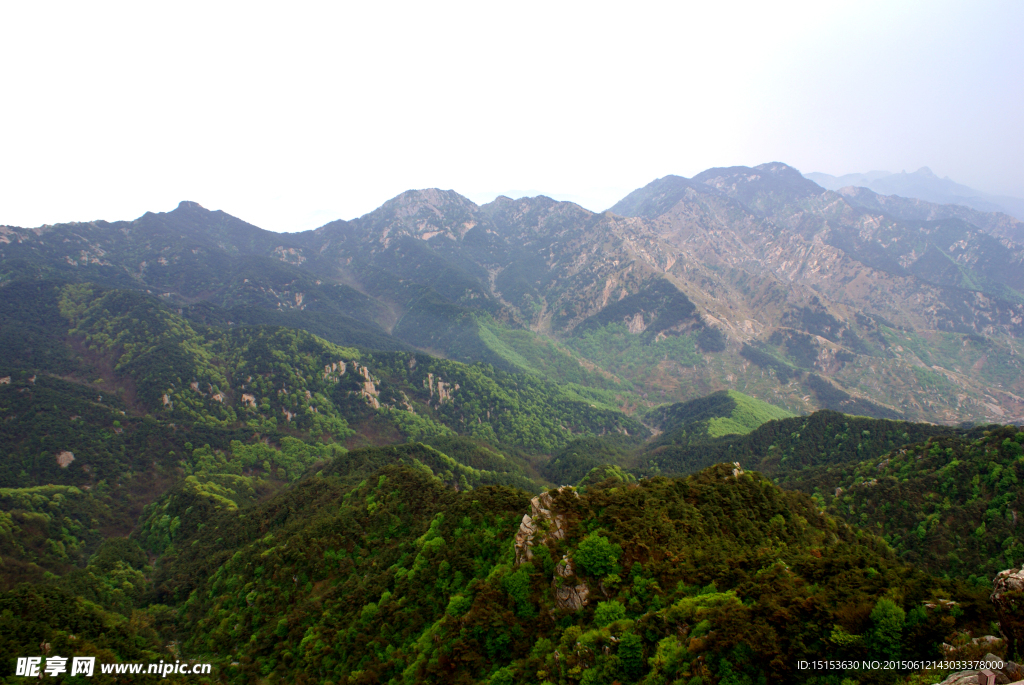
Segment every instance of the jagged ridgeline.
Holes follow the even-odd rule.
[[[596,406],[634,411],[638,406],[695,399],[727,387],[800,413],[825,409],[892,419],[904,418],[944,423],[1010,421],[1024,416],[1021,364],[1016,342],[1024,329],[1024,278],[1019,267],[1024,248],[1006,238],[1020,235],[1023,224],[1004,216],[927,204],[906,207],[900,200],[826,191],[783,163],[709,170],[691,179],[669,176],[655,181],[601,214],[545,197],[496,200],[480,207],[454,191],[416,190],[403,193],[363,217],[293,234],[275,234],[188,201],[169,213],[147,213],[134,221],[74,223],[28,229],[0,226],[0,284],[46,277],[144,291],[171,303],[189,320],[225,326],[264,324],[302,328],[347,348],[432,351],[451,360],[486,363],[510,373],[526,372],[587,388],[576,393]]]
[[[407,461],[353,478],[352,459],[368,467],[393,459],[379,448],[356,451],[293,488],[247,511],[220,513],[185,541],[157,572],[157,592],[164,603],[184,599],[183,650],[216,662],[227,681],[386,683],[451,682],[623,682],[824,682],[796,669],[797,660],[935,653],[947,632],[988,621],[992,610],[971,592],[904,567],[884,542],[820,512],[810,497],[783,491],[759,475],[718,467],[681,479],[656,478],[625,487],[554,490],[531,503],[523,492],[495,486],[460,492],[444,485],[419,458],[428,454],[412,446],[399,449]],[[890,614],[902,616],[896,635],[886,628]],[[937,597],[960,601],[959,610],[933,601]]]

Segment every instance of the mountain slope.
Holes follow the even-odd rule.
[[[779,479],[782,485],[813,493],[833,514],[878,531],[904,559],[934,572],[970,578],[983,584],[1002,569],[1019,565],[1024,558],[1024,531],[1018,513],[1022,504],[1018,483],[1022,476],[1024,433],[1012,427],[997,427],[976,436],[937,436],[873,458],[851,463],[819,467],[791,473]]]
[[[962,399],[953,399],[952,387],[964,388],[970,383],[960,378],[979,357],[970,354],[926,372],[952,373],[951,389],[937,398],[915,381],[906,383],[898,378],[913,378],[922,365],[888,343],[886,331],[896,328],[923,332],[931,340],[981,331],[1000,340],[1003,353],[1013,357],[1021,312],[1006,284],[1018,277],[1021,248],[1006,249],[991,238],[962,224],[910,225],[851,206],[839,196],[820,190],[786,165],[772,164],[750,169],[712,169],[696,177],[712,188],[705,194],[691,181],[677,181],[670,176],[633,193],[623,208],[652,206],[648,215],[662,237],[696,257],[701,265],[683,270],[684,286],[709,322],[720,321],[732,333],[746,338],[745,357],[782,379],[794,377],[802,368],[828,378],[847,394],[853,389],[862,399],[886,397],[880,404],[907,416],[935,415],[936,399],[950,407],[946,416],[963,413]],[[1010,383],[1005,401],[1014,416],[1019,413],[1019,384]],[[950,267],[949,276],[933,267],[930,255],[940,256]],[[979,388],[971,393],[982,404],[992,392]],[[1019,373],[1015,362],[1009,362],[1008,377]],[[744,391],[769,400],[763,390]],[[952,250],[947,241],[953,234],[958,238]]]
[[[959,644],[988,633],[997,617],[983,580],[965,584],[910,567],[893,551],[911,549],[904,526],[936,514],[924,506],[890,518],[890,529],[856,527],[888,512],[852,486],[854,507],[822,512],[823,499],[782,489],[749,467],[777,476],[815,478],[821,465],[889,474],[864,460],[929,439],[929,470],[949,454],[932,450],[961,442],[965,465],[945,463],[940,485],[953,479],[956,519],[934,529],[948,544],[984,505],[987,529],[1003,538],[968,548],[1008,563],[1018,551],[1013,480],[1020,448],[1014,428],[973,431],[820,412],[800,417],[734,391],[648,413],[665,432],[651,443],[644,425],[613,408],[628,382],[582,363],[573,346],[610,336],[632,336],[621,357],[665,350],[709,330],[692,299],[660,275],[572,325],[562,342],[541,348],[533,332],[503,328],[488,311],[473,311],[478,333],[528,374],[412,353],[343,347],[296,328],[223,324],[223,310],[209,303],[179,304],[134,290],[46,280],[17,280],[0,287],[0,375],[0,640],[13,658],[48,653],[116,661],[212,662],[215,680],[229,682],[634,682],[821,682],[816,673],[795,667],[803,659],[938,658],[943,642]],[[808,306],[793,322],[852,346],[845,323]],[[894,456],[892,479],[908,476],[903,499],[918,507],[917,487],[940,481],[917,478]],[[584,486],[539,492],[538,474],[560,483],[567,473]],[[807,372],[798,383],[835,395],[840,389]],[[582,382],[563,386],[538,377],[546,369]],[[732,341],[707,356],[745,358]],[[875,675],[847,669],[841,677],[866,681]],[[14,658],[0,665],[0,677],[14,676]],[[933,347],[905,340],[922,357]]]
[[[843,196],[852,205],[888,215],[900,220],[917,221],[933,221],[954,218],[959,219],[999,239],[1005,239],[1024,245],[1024,222],[1000,212],[987,212],[956,204],[938,204],[914,198],[907,198],[894,195],[883,195],[863,187],[846,186],[841,188],[831,188]]]
[[[682,480],[656,479],[625,488],[551,491],[542,502],[559,516],[559,536],[525,542],[516,532],[531,503],[522,493],[490,487],[464,494],[446,490],[425,471],[392,465],[352,485],[330,468],[242,517],[226,513],[211,521],[163,572],[166,578],[196,578],[185,609],[188,652],[215,661],[231,679],[284,678],[297,682],[528,682],[567,678],[591,682],[735,677],[812,683],[794,666],[800,658],[874,654],[875,645],[844,647],[829,639],[836,629],[851,635],[871,634],[870,608],[896,587],[901,604],[919,615],[906,631],[907,647],[930,655],[948,631],[978,621],[973,614],[942,623],[947,611],[924,606],[935,594],[970,601],[969,594],[901,566],[884,544],[822,515],[807,497],[783,492],[759,476],[715,468]],[[238,554],[220,553],[216,537],[232,543]],[[729,516],[739,507],[749,516]]]
[[[724,391],[693,401],[655,408],[645,415],[645,420],[665,433],[661,440],[678,441],[675,433],[701,432],[708,437],[713,438],[734,434],[740,435],[748,433],[769,421],[793,417],[792,413],[734,391]]]
[[[690,179],[668,176],[634,192],[603,215],[547,198],[501,198],[481,207],[450,190],[407,191],[366,216],[291,235],[272,234],[187,202],[173,212],[115,224],[73,224],[29,230],[5,228],[0,246],[4,283],[42,275],[147,290],[180,307],[183,316],[227,329],[259,323],[309,330],[339,345],[384,350],[420,350],[466,363],[482,361],[506,372],[548,375],[552,381],[575,384],[596,405],[634,413],[655,405],[689,400],[722,390],[735,390],[798,413],[827,408],[875,416],[951,423],[1024,419],[1024,380],[1017,342],[1024,331],[1024,248],[988,234],[1001,220],[960,213],[889,213],[820,188],[782,163],[710,170]]]

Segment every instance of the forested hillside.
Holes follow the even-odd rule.
[[[703,682],[811,682],[794,668],[798,659],[935,653],[946,631],[982,625],[991,610],[969,589],[905,569],[882,541],[821,514],[809,498],[785,493],[761,477],[715,468],[685,479],[653,479],[632,486],[556,491],[544,502],[559,514],[546,533],[524,543],[518,523],[531,504],[522,491],[489,487],[458,493],[430,474],[413,450],[401,452],[406,465],[362,471],[390,458],[376,450],[351,454],[361,462],[357,469],[342,460],[244,515],[228,511],[214,518],[156,573],[156,598],[168,603],[185,600],[180,628],[186,651],[219,662],[226,681],[351,682],[664,682],[701,677]],[[929,608],[937,598],[958,600],[965,609]],[[884,627],[897,614],[902,625],[894,635]],[[750,514],[740,519],[727,514],[738,508]]]
[[[827,511],[885,538],[901,558],[940,575],[966,578],[979,583],[989,583],[998,571],[1024,564],[1024,538],[1021,527],[1022,493],[1019,483],[1024,480],[1024,432],[1011,427],[993,428],[980,434],[938,436],[870,459],[809,469],[783,476],[779,484],[813,493]]]
[[[597,408],[576,392],[559,389],[532,376],[514,375],[410,353],[379,353],[339,347],[303,331],[256,326],[225,329],[189,322],[151,298],[135,292],[36,281],[6,286],[0,317],[0,406],[4,425],[0,437],[0,505],[3,517],[4,587],[82,566],[105,538],[137,532],[146,548],[158,554],[180,535],[199,526],[211,510],[242,507],[298,479],[312,466],[342,455],[353,445],[420,439],[438,445],[452,485],[465,488],[491,483],[536,490],[530,465],[519,456],[485,445],[515,445],[515,454],[556,449],[579,436],[623,431],[643,436],[644,426],[610,409]]]
[[[651,430],[606,402],[621,380],[580,376],[591,385],[555,385],[540,378],[408,352],[341,347],[300,329],[199,322],[140,292],[47,281],[6,285],[17,297],[3,300],[0,495],[0,637],[11,655],[34,655],[43,641],[65,653],[121,661],[184,658],[215,663],[214,682],[268,682],[715,683],[836,682],[793,667],[800,659],[940,655],[940,644],[988,634],[997,617],[987,599],[989,578],[1024,550],[1016,525],[1012,473],[1020,448],[1016,429],[958,429],[821,412],[801,417],[733,391],[653,409],[641,416]],[[887,483],[865,484],[864,471],[903,474],[908,494],[932,488],[946,499],[902,495],[902,514],[862,493],[890,492]],[[860,683],[889,682],[908,673],[847,670],[841,676]],[[943,478],[903,466],[900,453],[924,455]],[[751,468],[812,495],[793,494]],[[580,486],[551,490],[530,501],[547,484]]]

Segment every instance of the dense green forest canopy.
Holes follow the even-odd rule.
[[[778,481],[785,486],[813,493],[829,512],[885,538],[902,559],[941,575],[967,578],[972,582],[987,584],[1000,570],[1024,565],[1024,544],[1018,527],[1024,502],[1020,484],[1024,479],[1024,432],[1011,426],[988,429],[980,435],[938,436],[868,460],[823,466],[787,474]]]
[[[224,511],[194,535],[156,574],[158,598],[169,603],[183,600],[185,646],[192,652],[239,663],[222,671],[230,681],[248,682],[260,676],[297,682],[473,682],[506,678],[511,682],[660,682],[664,679],[723,678],[732,672],[743,682],[810,682],[794,669],[798,659],[938,653],[939,643],[955,625],[966,629],[991,615],[983,593],[906,568],[884,541],[822,513],[811,498],[783,491],[761,476],[716,467],[684,479],[659,478],[554,495],[565,537],[534,545],[531,561],[517,564],[513,541],[529,496],[504,487],[487,486],[464,492],[449,487],[416,457],[419,448],[375,472],[372,467],[395,456],[377,448],[349,453],[359,466],[337,464],[245,513]],[[895,637],[883,635],[872,610],[888,601],[912,618],[902,622]],[[560,589],[586,586],[589,599],[579,611],[559,602]],[[935,601],[954,598],[965,608],[951,614]],[[739,508],[751,514],[740,518],[728,515]]]

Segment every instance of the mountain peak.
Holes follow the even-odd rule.
[[[766,193],[770,194],[775,193],[781,196],[804,197],[818,195],[822,190],[817,184],[806,178],[796,169],[781,162],[771,162],[752,167],[738,166],[723,168],[712,168],[694,176],[692,180],[709,185],[746,204],[752,203],[758,194]]]
[[[928,166],[922,166],[913,174],[930,178],[938,178],[932,171]]]
[[[802,174],[795,168],[787,164],[780,162],[772,162],[759,165],[753,168],[758,171],[768,172],[773,174],[782,176],[783,175],[793,176],[794,174],[803,178]]]
[[[198,209],[201,210],[206,210],[197,202],[184,200],[179,203],[177,207],[174,211],[183,210],[181,211]]]
[[[428,188],[426,189],[412,189],[401,193],[384,204],[382,207],[395,206],[425,205],[437,208],[449,205],[468,206],[476,206],[472,201],[453,190],[444,190],[436,188]]]

